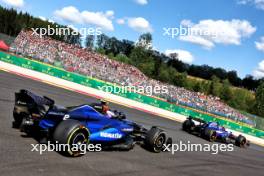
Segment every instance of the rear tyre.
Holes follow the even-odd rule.
[[[62,155],[63,154],[74,157],[80,156],[84,154],[84,146],[86,150],[86,146],[89,142],[89,137],[90,135],[89,130],[78,121],[69,119],[69,120],[62,121],[56,128],[53,137],[54,142],[58,142],[60,144],[66,144],[67,146],[65,151],[62,151]]]
[[[161,152],[163,148],[165,143],[166,143],[166,133],[160,129],[156,127],[152,127],[147,133],[146,135],[145,142],[145,147],[149,150],[153,152],[157,153]]]
[[[22,121],[21,122],[15,121],[13,121],[12,124],[12,128],[19,129],[21,125]]]
[[[18,128],[16,129],[20,128],[21,124],[22,124],[23,118],[25,115],[22,114],[24,113],[20,114],[22,113],[19,114],[14,111],[16,110],[13,111],[13,115],[14,121],[12,123],[12,127],[14,128]]]

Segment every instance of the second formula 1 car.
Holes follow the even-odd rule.
[[[237,146],[242,147],[249,146],[250,143],[249,142],[244,136],[240,135],[237,136],[232,133],[233,132],[228,131],[222,126],[221,126],[216,122],[207,122],[198,118],[190,117],[189,117],[183,122],[182,127],[183,130],[193,134],[195,134],[212,142],[215,141],[217,141],[229,144],[230,143],[232,143],[236,145]]]
[[[40,135],[39,141],[55,141],[61,144],[67,144],[71,146],[75,144],[100,144],[103,149],[113,149],[128,150],[133,149],[134,145],[137,144],[141,145],[148,150],[157,153],[163,151],[164,145],[168,145],[172,143],[172,139],[168,137],[165,131],[157,127],[154,127],[147,129],[141,125],[125,119],[123,113],[115,111],[116,115],[112,118],[97,111],[91,106],[87,104],[71,107],[62,107],[55,104],[54,100],[44,96],[43,97],[35,94],[27,90],[19,90],[21,91],[15,94],[15,104],[13,112],[14,121],[13,126],[28,134],[32,133],[32,132],[41,134]],[[64,152],[71,156],[79,156],[82,154],[80,150],[74,151],[70,149]]]

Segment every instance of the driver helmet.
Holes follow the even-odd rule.
[[[102,113],[105,114],[106,114],[107,110],[108,112],[110,108],[109,109],[108,103],[105,99],[101,99],[100,101],[102,106]]]
[[[101,104],[104,105],[108,105],[108,101],[104,99],[100,99]]]

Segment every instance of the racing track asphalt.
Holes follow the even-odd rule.
[[[264,174],[264,148],[253,145],[246,149],[237,148],[232,152],[222,152],[216,155],[206,152],[177,152],[173,155],[167,152],[157,154],[148,152],[138,146],[133,150],[128,152],[120,152],[116,151],[108,152],[91,152],[82,157],[74,158],[67,158],[55,152],[47,152],[41,155],[36,152],[31,152],[31,144],[37,143],[33,138],[25,137],[16,129],[11,128],[12,116],[12,110],[14,103],[14,93],[20,89],[28,89],[38,94],[47,96],[55,100],[57,104],[68,106],[88,103],[96,101],[94,98],[89,97],[67,90],[49,85],[5,72],[0,71],[0,169],[0,175],[3,176],[32,176],[74,176],[78,175],[93,176],[118,176],[147,175],[145,176],[188,175],[196,176],[205,175],[226,175],[234,176],[237,175],[251,175],[255,176]],[[111,106],[126,113],[128,118],[149,127],[153,125],[159,126],[167,130],[168,134],[173,137],[173,142],[178,144],[181,139],[186,144],[188,140],[192,143],[208,143],[207,141],[181,131],[181,124],[173,121],[149,114],[118,105],[112,104]]]

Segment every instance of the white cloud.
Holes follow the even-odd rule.
[[[47,21],[51,23],[55,23],[56,22],[50,19],[48,19],[42,16],[39,16],[38,18],[44,21]]]
[[[55,23],[55,21],[51,19],[49,19],[47,20],[51,23]]]
[[[96,12],[84,11],[80,12],[76,7],[72,6],[67,6],[69,7],[65,7],[60,10],[56,10],[54,13],[56,17],[69,22],[76,24],[90,24],[95,25],[102,28],[103,29],[111,31],[115,30],[113,25],[112,20],[114,17],[114,11],[108,10],[110,11],[102,12]]]
[[[214,47],[216,45],[211,41],[209,40],[204,38],[201,36],[195,36],[190,35],[186,36],[180,36],[179,38],[180,40],[196,44],[200,45],[204,48],[206,49],[210,49]]]
[[[78,32],[79,29],[73,25],[71,24],[66,26],[72,29],[77,32]]]
[[[120,24],[118,25],[122,25],[126,24],[135,31],[142,33],[151,32],[149,33],[153,32],[152,26],[151,25],[149,21],[142,17],[123,17],[125,18],[120,18],[116,20],[116,23]]]
[[[193,26],[194,24],[190,21],[192,20],[189,20],[185,19],[181,21],[181,25],[186,26]]]
[[[184,62],[185,63],[191,64],[194,60],[194,58],[192,54],[188,51],[180,49],[175,49],[171,50],[169,49],[165,51],[165,55],[169,56],[171,53],[177,53],[180,61]]]
[[[237,0],[237,3],[241,5],[247,5],[248,4],[253,5],[258,9],[264,10],[264,0]]]
[[[262,60],[258,65],[258,66],[253,72],[253,76],[256,78],[263,78],[264,76],[264,60]]]
[[[259,50],[264,52],[264,36],[262,37],[261,38],[259,42],[255,42],[256,48]]]
[[[60,10],[56,10],[54,14],[55,14],[55,16],[64,20],[74,23],[83,23],[83,20],[81,16],[82,16],[78,9],[72,6],[67,6],[69,7],[65,7]]]
[[[196,25],[189,20],[183,20],[180,25],[184,27],[184,28],[188,28],[188,33],[185,35],[181,35],[179,38],[180,40],[189,42],[203,46],[205,48],[209,49],[214,48],[215,44],[236,45],[240,45],[243,38],[247,38],[251,36],[256,30],[256,27],[253,27],[248,21],[244,20],[240,20],[234,19],[230,21],[219,20],[215,20],[207,19],[208,20],[203,20],[199,21]]]
[[[150,24],[145,18],[141,17],[137,17],[135,18],[128,18],[127,21],[129,27],[138,32],[143,32],[141,33],[148,32],[153,32],[153,30]]]
[[[5,4],[15,7],[23,7],[24,5],[24,0],[2,0]]]
[[[245,5],[251,1],[252,0],[237,0],[237,4],[241,5]]]
[[[107,17],[111,19],[115,18],[114,17],[114,11],[110,10],[108,10],[108,12],[107,10],[105,14],[106,16]]]
[[[148,0],[134,0],[137,4],[142,5],[144,5],[148,4]]]
[[[125,24],[125,19],[117,19],[116,22],[121,25]]]
[[[255,4],[258,9],[264,10],[264,0],[255,0]]]
[[[40,16],[38,18],[44,21],[48,20],[45,18],[46,17]]]

